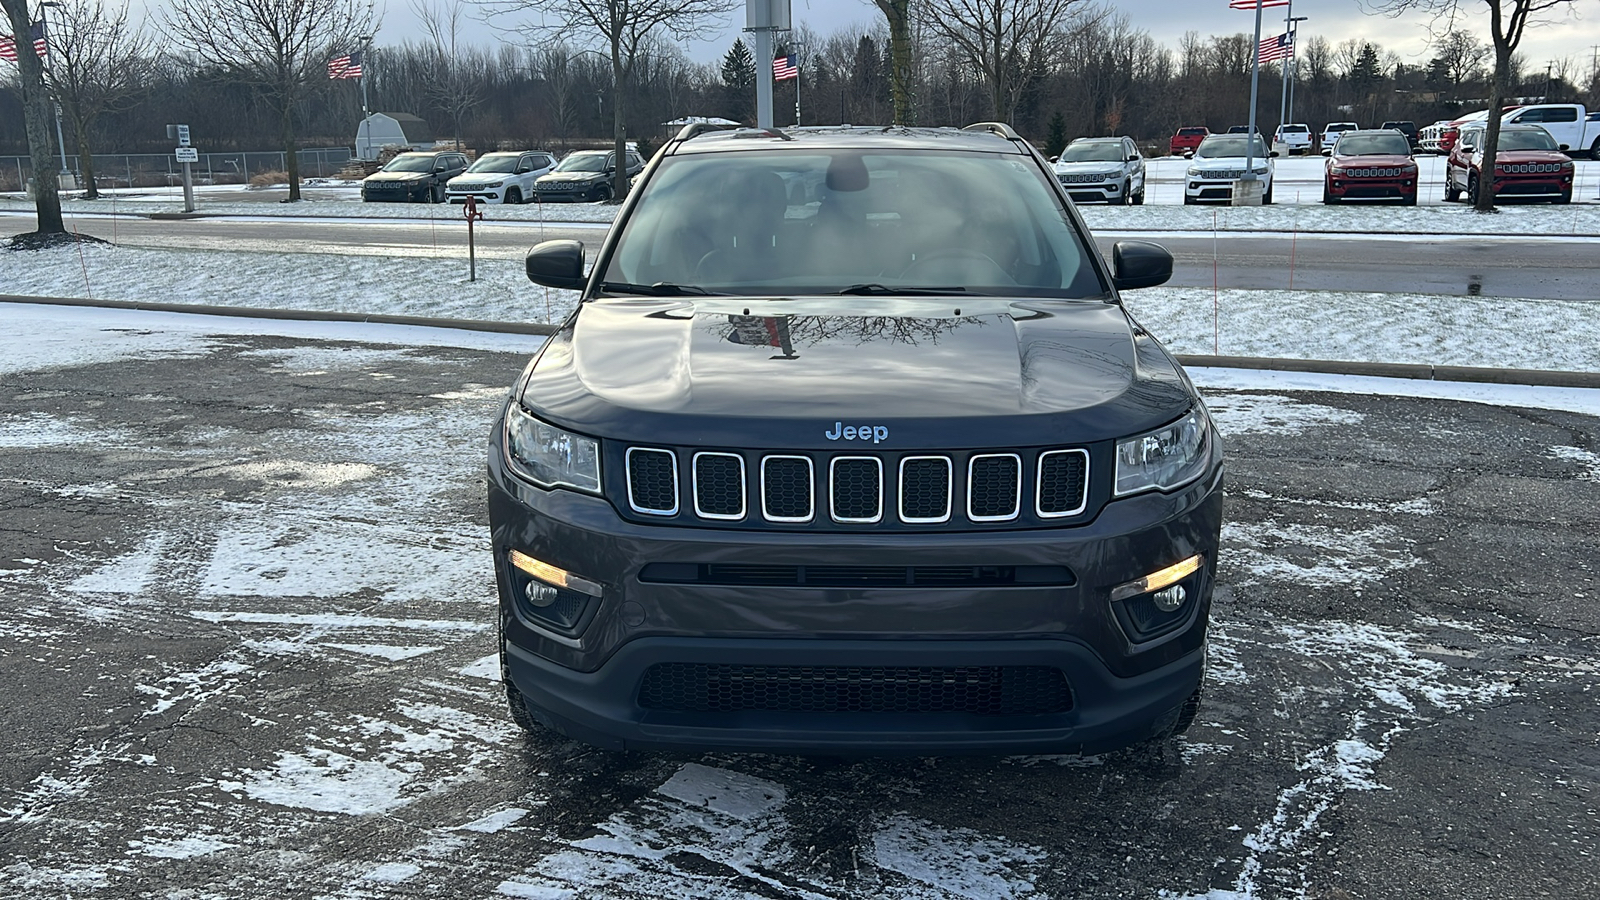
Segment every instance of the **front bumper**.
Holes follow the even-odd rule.
[[[1202,176],[1186,176],[1185,187],[1185,194],[1191,201],[1231,201],[1233,194],[1233,184],[1239,179],[1215,179]],[[1270,189],[1271,180],[1258,175],[1258,179],[1265,184],[1264,190]]]
[[[1373,178],[1341,176],[1329,178],[1326,183],[1330,196],[1342,200],[1371,199],[1396,199],[1403,200],[1416,197],[1418,189],[1416,176],[1395,178],[1389,177]]]
[[[367,202],[422,202],[428,199],[430,195],[431,187],[427,182],[417,184],[406,184],[396,187],[372,187],[362,186],[362,201]]]
[[[1058,177],[1066,191],[1074,202],[1116,202],[1124,197],[1122,180],[1089,183],[1071,182]]]
[[[476,202],[486,204],[499,204],[504,202],[503,188],[495,188],[460,190],[447,188],[446,198],[449,203],[456,204],[464,203],[468,197],[475,198]]]
[[[495,450],[489,468],[489,509],[510,680],[536,717],[595,745],[622,748],[707,748],[860,753],[1097,752],[1137,742],[1159,731],[1199,685],[1221,518],[1221,458],[1202,480],[1172,494],[1148,493],[1111,503],[1090,523],[1074,527],[978,533],[855,534],[740,531],[637,524],[623,520],[603,498],[529,486],[505,474]],[[1022,715],[961,712],[663,708],[648,706],[641,693],[647,672],[661,665],[696,667],[759,666],[800,670],[899,667],[929,671],[974,666],[1044,666],[1063,672],[1072,697],[1071,709]],[[1054,566],[1071,571],[1069,583],[996,587],[830,587],[668,583],[643,575],[646,565],[665,562],[749,566]],[[1111,589],[1199,552],[1207,564],[1185,584],[1191,598],[1172,624],[1151,637],[1141,636],[1110,597]],[[521,600],[528,581],[506,561],[513,549],[600,583],[601,595],[570,615],[570,627],[554,627]]]
[[[1530,176],[1498,176],[1495,181],[1495,195],[1506,199],[1553,200],[1572,195],[1572,174],[1562,175],[1554,173],[1546,174],[1542,173]]]

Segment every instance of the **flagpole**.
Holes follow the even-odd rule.
[[[1257,133],[1257,106],[1259,93],[1260,49],[1263,8],[1259,0],[1255,7],[1255,39],[1252,45],[1254,49],[1251,84],[1250,105],[1248,116],[1248,132],[1246,138],[1246,167],[1241,180],[1245,182],[1255,182],[1254,157],[1254,140]]]
[[[1280,116],[1278,132],[1281,135],[1283,126],[1287,124],[1288,105],[1289,65],[1288,59],[1284,58],[1279,60],[1282,71],[1282,80],[1280,94]],[[1292,0],[1290,0],[1286,13],[1286,34],[1292,30]],[[1258,40],[1258,57],[1260,52]]]

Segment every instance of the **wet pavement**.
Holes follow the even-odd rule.
[[[0,339],[0,685],[0,726],[0,889],[24,897],[1041,898],[1501,898],[1593,896],[1600,888],[1600,603],[1600,420],[1585,415],[1447,401],[1263,390],[1206,392],[1229,446],[1228,506],[1205,705],[1192,732],[1169,747],[1085,758],[861,759],[607,753],[546,734],[522,736],[509,721],[495,680],[493,602],[482,470],[490,420],[527,352],[343,339],[193,331],[157,315],[74,313],[57,321],[38,311]]]

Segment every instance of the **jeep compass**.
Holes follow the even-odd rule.
[[[519,376],[489,443],[488,488],[503,682],[515,722],[609,748],[684,748],[840,754],[1094,753],[1167,737],[1188,727],[1199,704],[1221,519],[1222,449],[1206,409],[1177,361],[1124,308],[1118,292],[1166,282],[1173,258],[1154,243],[1120,242],[1106,264],[1048,162],[1006,125],[984,124],[963,129],[831,127],[772,130],[685,127],[644,170],[590,267],[581,242],[549,241],[530,250],[525,267],[535,283],[581,291],[580,303]]]

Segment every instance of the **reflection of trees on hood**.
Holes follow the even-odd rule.
[[[826,341],[854,339],[857,345],[878,341],[915,346],[923,342],[937,343],[940,336],[966,325],[983,326],[987,324],[982,318],[970,316],[937,319],[885,316],[759,316],[727,315],[727,325],[714,325],[715,331],[722,338],[731,342],[755,346],[778,346],[773,335],[778,328],[784,328],[789,345],[797,348]]]

